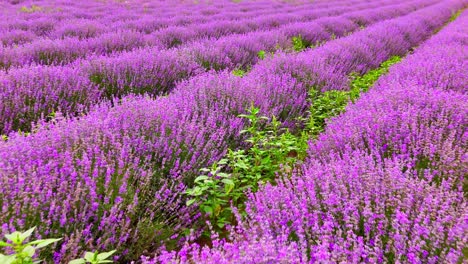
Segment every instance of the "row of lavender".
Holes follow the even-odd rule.
[[[20,67],[26,64],[45,64],[49,65],[66,64],[80,58],[95,54],[101,55],[150,46],[160,49],[173,47],[199,39],[211,38],[216,39],[225,35],[246,33],[258,30],[265,30],[277,28],[281,25],[297,22],[305,22],[313,20],[319,17],[333,16],[367,7],[375,7],[382,3],[369,3],[361,0],[356,3],[350,2],[345,2],[335,6],[319,8],[304,6],[305,9],[298,9],[291,13],[284,13],[277,15],[258,16],[248,19],[229,21],[220,20],[202,24],[192,24],[181,26],[171,26],[152,32],[139,32],[131,29],[127,30],[120,30],[107,32],[92,38],[83,39],[79,37],[68,37],[60,40],[47,38],[41,38],[36,41],[16,47],[5,47],[0,50],[0,66],[6,69],[13,67]],[[387,4],[394,2],[386,0]],[[125,28],[122,24],[119,28]]]
[[[117,248],[122,260],[135,259],[144,252],[159,246],[159,241],[178,232],[179,228],[190,226],[197,214],[186,206],[181,194],[201,167],[205,167],[220,159],[228,147],[238,148],[244,140],[238,135],[244,124],[238,116],[253,102],[262,108],[265,114],[279,116],[283,120],[291,120],[304,114],[307,107],[307,89],[303,80],[313,79],[337,68],[345,78],[348,71],[365,70],[362,64],[354,65],[352,61],[366,62],[368,70],[376,64],[375,60],[384,60],[392,55],[402,55],[411,47],[420,43],[445,22],[453,12],[467,3],[458,1],[445,1],[440,4],[426,8],[406,16],[383,22],[348,37],[333,41],[314,51],[330,64],[322,69],[304,67],[307,75],[299,76],[287,70],[266,75],[255,69],[243,79],[229,73],[207,74],[183,83],[169,96],[156,99],[128,97],[115,107],[103,105],[83,118],[52,123],[27,137],[14,133],[7,142],[0,142],[0,200],[2,233],[37,225],[42,235],[49,237],[64,236],[64,240],[54,253],[55,261],[70,259],[84,250]],[[315,55],[313,50],[305,56],[291,54],[278,57],[280,61],[288,55],[292,64],[303,65]],[[375,59],[365,60],[367,49],[376,50],[379,46],[383,55],[370,53]],[[259,69],[278,63],[277,59],[270,59],[259,65]],[[343,65],[334,65],[334,56],[342,56]]]
[[[434,3],[432,0],[419,0],[412,2],[367,9],[349,13],[336,17],[323,18],[311,22],[290,24],[275,30],[228,36],[212,42],[208,41],[195,42],[179,49],[160,51],[154,48],[147,48],[114,56],[96,56],[87,60],[81,60],[71,65],[59,67],[39,66],[30,66],[11,70],[7,73],[0,73],[0,117],[0,133],[7,133],[17,130],[30,131],[31,123],[58,110],[67,115],[79,113],[101,101],[133,93],[140,94],[146,93],[155,96],[165,93],[171,90],[177,82],[198,74],[210,68],[221,69],[234,69],[235,67],[253,65],[259,60],[257,53],[261,50],[272,51],[278,49],[289,49],[291,45],[291,37],[299,35],[303,36],[303,41],[314,43],[330,40],[334,36],[342,36],[359,29],[361,24],[370,25],[382,20],[406,14]]]
[[[27,43],[39,38],[58,39],[69,37],[75,37],[79,39],[94,38],[106,33],[127,30],[148,34],[163,29],[172,28],[172,32],[176,32],[188,27],[196,31],[213,27],[228,26],[232,31],[235,24],[245,31],[246,26],[257,29],[264,26],[272,26],[274,17],[279,17],[279,22],[286,22],[295,19],[307,19],[293,14],[301,10],[317,10],[344,7],[362,2],[357,0],[341,3],[336,1],[328,3],[315,3],[296,5],[274,4],[267,2],[250,2],[235,4],[228,1],[220,1],[221,5],[217,4],[213,5],[181,6],[171,3],[170,9],[159,6],[151,6],[141,1],[132,1],[133,6],[127,7],[114,2],[109,4],[92,1],[80,1],[79,6],[74,6],[74,2],[67,1],[62,3],[54,3],[50,1],[43,3],[35,1],[33,5],[38,9],[27,12],[27,6],[10,6],[5,8],[4,20],[0,25],[1,39],[7,45]]]
[[[266,185],[260,192],[251,195],[248,204],[248,219],[233,237],[235,242],[216,241],[214,249],[188,244],[180,253],[168,252],[153,260],[145,259],[144,263],[175,263],[191,261],[197,263],[230,263],[234,260],[238,263],[317,263],[330,262],[363,263],[462,263],[468,241],[467,173],[468,77],[465,72],[468,67],[468,10],[458,19],[426,43],[401,63],[393,67],[389,74],[380,79],[373,89],[347,108],[345,113],[329,122],[325,133],[315,142],[310,143],[310,156],[303,168],[291,178],[280,180],[277,186]]]
[[[63,1],[46,1],[30,1],[14,5],[4,5],[0,16],[5,19],[0,23],[0,31],[20,30],[29,32],[38,37],[60,38],[68,35],[61,35],[59,29],[67,26],[53,23],[71,21],[88,21],[96,23],[97,28],[105,31],[116,30],[121,26],[141,32],[153,31],[170,26],[181,26],[198,23],[205,23],[214,20],[232,20],[247,19],[262,15],[271,15],[280,10],[286,13],[292,12],[302,7],[309,9],[314,8],[330,7],[339,5],[338,1],[306,3],[299,5],[290,5],[278,2],[274,3],[267,1],[249,1],[235,4],[231,1],[216,1],[215,3],[194,5],[180,5],[175,1],[169,2],[159,1],[129,1],[125,3],[114,1],[84,1],[76,2],[67,0]],[[98,30],[97,34],[103,31]]]

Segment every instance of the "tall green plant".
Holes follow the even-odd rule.
[[[202,214],[211,221],[214,228],[218,231],[224,227],[226,223],[232,223],[234,216],[231,210],[231,205],[241,209],[246,198],[246,191],[256,191],[262,184],[273,181],[277,172],[282,168],[290,168],[285,171],[290,171],[294,165],[300,148],[299,139],[286,130],[281,129],[281,124],[275,117],[271,119],[259,115],[260,111],[257,107],[251,107],[245,115],[239,116],[248,120],[249,126],[240,133],[249,135],[246,141],[250,144],[249,149],[229,150],[226,157],[209,167],[201,169],[202,174],[195,179],[193,188],[187,190],[186,194],[191,198],[187,201],[187,205],[197,204]]]
[[[12,253],[8,255],[0,254],[0,264],[28,264],[39,263],[42,261],[35,257],[37,250],[45,247],[62,239],[61,238],[55,239],[47,239],[37,240],[29,242],[24,242],[31,236],[35,229],[34,227],[22,233],[17,231],[10,234],[5,235],[6,241],[0,241],[0,248],[5,248]]]

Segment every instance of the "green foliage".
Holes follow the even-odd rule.
[[[275,53],[274,51],[269,51],[269,52],[264,50],[260,50],[257,54],[257,55],[260,60],[264,60],[267,56],[273,57]],[[275,48],[275,50],[280,50],[281,48],[278,43]]]
[[[310,115],[307,121],[307,128],[312,137],[317,135],[322,132],[325,126],[325,120],[338,115],[343,112],[350,101],[354,101],[359,97],[362,92],[366,92],[378,79],[379,77],[388,72],[389,67],[397,62],[401,61],[401,57],[395,56],[382,63],[379,68],[372,70],[361,76],[354,74],[351,75],[350,91],[339,91],[335,90],[327,91],[323,93],[313,90],[310,93],[310,97],[312,101],[312,105],[310,109]]]
[[[246,133],[251,136],[246,140],[252,146],[246,151],[247,156],[244,160],[231,158],[234,162],[231,166],[235,174],[249,175],[261,181],[267,180],[273,181],[277,172],[283,167],[289,167],[293,166],[295,162],[295,158],[300,150],[297,137],[292,134],[286,129],[282,128],[282,124],[273,116],[271,120],[263,116],[258,117],[260,110],[252,106],[248,115],[239,115],[248,120],[249,126],[240,133]],[[242,166],[243,162],[251,166],[246,168]],[[263,127],[262,120],[268,121]],[[253,191],[256,191],[256,186],[253,186]]]
[[[208,215],[217,228],[223,228],[225,223],[231,220],[231,214],[229,206],[229,200],[234,198],[233,196],[237,195],[237,192],[231,194],[235,184],[230,174],[225,173],[220,171],[224,168],[227,161],[225,158],[216,163],[209,169],[205,168],[201,171],[207,173],[196,177],[194,184],[195,184],[194,188],[186,190],[186,193],[193,198],[187,201],[187,207],[198,202],[200,210],[204,215]]]
[[[258,58],[262,60],[265,59],[266,53],[266,51],[264,50],[260,50],[257,55],[258,55]]]
[[[240,77],[244,77],[246,73],[246,71],[241,69],[236,69],[232,71],[233,75]]]
[[[259,115],[260,110],[252,106],[246,115],[239,115],[248,120],[249,126],[241,132],[250,135],[246,141],[251,146],[246,150],[229,150],[226,156],[211,167],[202,169],[203,175],[198,176],[195,180],[193,188],[185,192],[192,198],[187,201],[187,205],[197,204],[202,214],[210,220],[215,230],[220,231],[226,224],[234,222],[234,216],[231,210],[231,205],[239,208],[242,214],[243,204],[246,198],[246,191],[257,191],[259,186],[267,182],[273,182],[276,174],[280,172],[285,173],[290,173],[297,162],[298,155],[305,156],[304,147],[299,143],[300,139],[281,127],[281,123],[274,117],[270,120],[266,117]]]
[[[303,39],[301,35],[293,37],[292,36],[293,49],[298,52],[303,50],[307,48],[308,45],[307,44]]]
[[[33,4],[30,8],[26,7],[27,6],[22,6],[20,10],[20,12],[26,13],[30,13],[43,11],[43,8],[39,6]]]
[[[69,264],[84,264],[88,263],[92,264],[111,263],[114,261],[107,259],[116,252],[116,250],[112,250],[112,251],[100,253],[98,251],[94,252],[86,252],[84,258],[76,259],[69,262]]]
[[[449,22],[453,22],[455,19],[459,17],[462,11],[461,9],[457,11],[452,14],[449,20]]]
[[[50,112],[51,113],[47,115],[45,119],[48,121],[52,121],[53,120],[57,117],[57,113],[53,110],[54,111]]]
[[[315,90],[311,90],[310,96],[313,102],[309,112],[311,113],[307,121],[307,128],[308,132],[312,137],[316,136],[321,132],[322,132],[325,126],[325,120],[331,117],[339,114],[344,111],[347,104],[349,100],[349,92],[345,91],[335,91],[335,90],[324,92],[326,93],[320,93]]]
[[[41,261],[35,258],[36,250],[45,247],[62,239],[47,239],[37,240],[26,243],[25,242],[32,234],[36,228],[34,227],[22,233],[17,231],[10,234],[4,235],[8,242],[0,241],[0,248],[5,248],[10,249],[13,253],[9,255],[0,254],[0,263],[5,264],[27,264],[40,263]]]
[[[353,101],[358,98],[358,97],[361,92],[365,92],[377,81],[379,77],[388,72],[389,68],[393,65],[401,61],[401,56],[394,56],[381,64],[380,67],[369,71],[365,74],[361,76],[354,74],[351,75],[350,96]]]

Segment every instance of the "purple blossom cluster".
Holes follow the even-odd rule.
[[[0,128],[0,133],[12,131],[19,129],[31,128],[31,122],[40,120],[40,118],[61,110],[67,112],[72,111],[79,113],[89,107],[92,102],[101,97],[102,92],[97,85],[93,83],[76,68],[64,67],[41,67],[33,66],[33,67],[13,69],[7,73],[0,72],[0,113],[1,117]]]
[[[464,11],[461,16],[421,46],[377,82],[371,90],[347,108],[343,114],[329,121],[325,132],[315,141],[310,141],[309,156],[305,164],[290,177],[279,179],[275,186],[268,184],[255,194],[251,194],[247,206],[247,219],[236,229],[230,242],[216,240],[211,248],[187,244],[180,252],[166,252],[155,258],[142,258],[143,263],[230,263],[234,260],[239,263],[324,263],[333,262],[356,263],[462,263],[468,239],[468,204],[466,199],[467,151],[467,101],[468,77],[462,69],[466,67],[466,46],[468,39],[468,12]],[[408,40],[418,36],[405,35]]]
[[[313,41],[331,41],[301,53],[279,53],[253,66],[251,72],[241,78],[227,71],[205,72],[191,56],[179,56],[189,45],[177,49],[163,50],[153,47],[104,56],[98,54],[65,66],[32,65],[10,69],[0,75],[8,100],[0,100],[0,111],[21,113],[18,120],[9,116],[2,130],[10,131],[36,119],[31,117],[55,113],[49,122],[39,122],[30,135],[11,133],[6,141],[0,141],[0,234],[35,226],[42,237],[64,237],[53,253],[53,262],[60,263],[75,258],[87,250],[118,250],[118,261],[125,263],[151,253],[169,239],[173,239],[199,218],[196,209],[185,206],[184,189],[191,185],[200,168],[209,166],[220,159],[228,149],[243,147],[244,137],[238,133],[247,125],[239,115],[252,104],[261,109],[263,115],[276,116],[288,126],[294,126],[296,118],[307,114],[309,89],[345,89],[350,72],[365,73],[393,55],[402,55],[423,42],[448,21],[453,12],[466,6],[466,1],[438,1],[383,2],[368,10],[369,20],[360,12],[346,12],[343,16],[318,19],[311,31],[328,36]],[[330,123],[330,127],[317,143],[311,143],[310,158],[302,172],[273,186],[266,186],[248,202],[249,218],[244,229],[238,229],[232,242],[215,244],[213,249],[188,246],[179,253],[166,253],[158,261],[169,262],[189,256],[196,262],[228,262],[233,259],[249,262],[278,262],[315,260],[382,261],[392,259],[403,261],[402,256],[438,261],[431,248],[441,248],[438,258],[456,258],[461,246],[466,202],[455,187],[460,184],[465,134],[462,130],[466,106],[463,89],[453,86],[466,83],[462,76],[456,79],[457,69],[439,77],[436,88],[417,83],[417,76],[408,65],[394,84],[383,79],[371,93],[349,108],[348,113]],[[457,21],[438,35],[450,38],[453,31],[461,46],[465,44],[462,22]],[[88,114],[66,119],[54,110],[75,113],[91,107]],[[203,6],[199,13],[209,16],[218,13],[215,6]],[[437,41],[431,40],[420,49],[438,49]],[[254,12],[261,3],[247,2],[245,8]],[[309,25],[292,24],[294,35]],[[316,6],[339,5],[339,2],[317,1]],[[92,14],[75,10],[82,18],[93,19]],[[27,83],[35,83],[31,92],[22,91]],[[347,36],[346,32],[358,30],[360,25],[367,25],[365,29]],[[452,82],[442,89],[437,89],[446,78]],[[119,98],[111,102],[98,100],[106,96]],[[465,62],[460,58],[450,65],[463,66]],[[416,81],[410,85],[404,82],[410,77]],[[442,71],[443,67],[433,62],[434,68]],[[332,41],[331,33],[342,37]],[[269,3],[280,8],[289,5]],[[127,95],[132,93],[143,93],[148,95]],[[387,220],[399,218],[397,223]],[[156,96],[171,91],[167,96]],[[365,1],[348,1],[354,4]]]
[[[38,40],[44,48],[32,44],[11,50],[22,53],[27,49],[40,50],[25,57],[20,54],[4,53],[2,54],[18,60],[22,67],[10,69],[6,72],[2,72],[5,82],[0,85],[0,125],[0,133],[7,134],[16,130],[31,131],[31,122],[37,122],[43,117],[58,111],[67,116],[72,116],[98,103],[128,94],[148,94],[156,96],[168,92],[179,82],[209,69],[222,70],[230,70],[241,67],[246,68],[258,62],[258,52],[263,50],[270,52],[277,50],[289,51],[292,47],[291,38],[300,35],[306,43],[314,44],[330,40],[334,37],[342,37],[359,29],[389,18],[397,17],[434,4],[434,0],[417,0],[403,3],[385,0],[374,3],[366,3],[345,8],[339,12],[349,11],[341,15],[325,17],[335,12],[332,7],[330,12],[313,10],[314,14],[304,11],[311,21],[307,22],[286,23],[277,29],[267,30],[263,29],[243,34],[232,34],[218,39],[210,38],[188,43],[176,49],[163,50],[155,44],[147,48],[141,32],[127,31],[103,33],[95,40],[86,39],[87,43],[93,42],[101,48],[114,53],[109,55],[102,55],[103,52],[89,51],[88,46],[69,38],[59,41],[47,38]],[[71,75],[64,75],[66,85],[56,85],[45,80],[39,80],[40,76],[49,76],[38,72],[55,72],[75,72]],[[34,56],[50,62],[72,63],[65,66],[27,65]],[[69,94],[70,87],[82,87],[93,92],[84,92],[79,96],[65,96],[57,101],[55,94]],[[137,43],[141,43],[140,49],[119,53],[115,53]],[[87,54],[89,58],[71,62],[82,55]],[[30,100],[31,87],[34,87],[35,100]],[[364,7],[363,11],[351,11]],[[116,43],[114,37],[120,39]],[[6,107],[12,104],[16,107]],[[37,83],[29,83],[37,80]]]

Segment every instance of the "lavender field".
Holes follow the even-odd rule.
[[[2,0],[0,10],[0,264],[77,263],[214,263],[468,263],[468,0]]]

